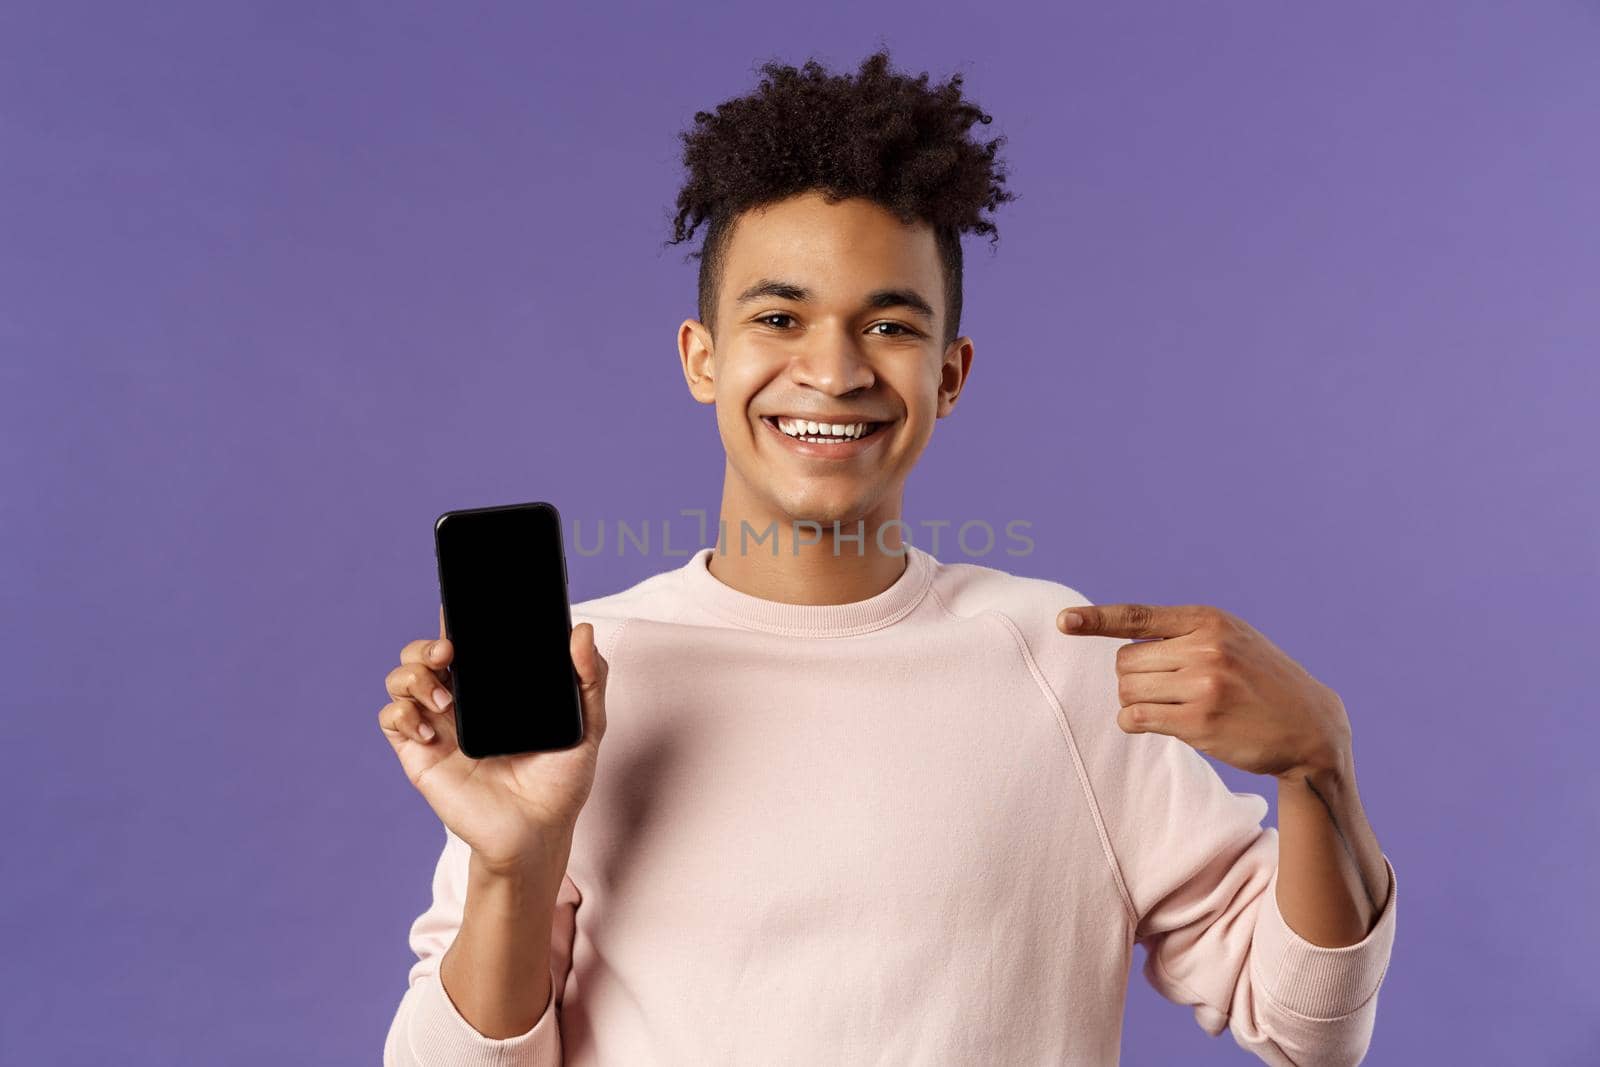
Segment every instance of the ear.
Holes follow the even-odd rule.
[[[937,399],[936,417],[942,418],[950,413],[969,376],[974,348],[970,337],[963,336],[958,338],[946,349],[940,369],[940,381]]]
[[[687,319],[680,326],[677,340],[683,372],[691,394],[699,403],[715,404],[715,368],[714,353],[709,332],[702,323],[694,319]]]

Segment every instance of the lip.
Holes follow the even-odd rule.
[[[778,439],[780,444],[792,453],[803,457],[838,460],[855,458],[876,447],[880,439],[887,436],[886,430],[892,425],[892,421],[868,420],[864,421],[879,421],[878,429],[866,437],[839,444],[822,444],[807,442],[791,437],[776,426],[774,417],[759,417],[759,421]]]

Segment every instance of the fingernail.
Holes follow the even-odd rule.
[[[436,688],[432,694],[432,698],[438,710],[442,712],[447,708],[452,698],[450,694],[442,688]]]
[[[1064,626],[1069,629],[1074,628],[1082,624],[1083,620],[1080,614],[1073,612],[1066,612],[1062,618]]]
[[[430,741],[436,736],[435,730],[428,723],[424,722],[419,725],[418,732],[425,742]]]
[[[440,651],[439,643],[436,641],[429,644],[426,654],[427,658],[434,658]]]

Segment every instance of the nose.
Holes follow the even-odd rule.
[[[831,396],[843,397],[871,387],[876,380],[871,364],[858,347],[846,339],[833,342],[810,345],[791,359],[790,374],[793,380]]]

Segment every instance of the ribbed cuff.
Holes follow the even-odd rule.
[[[1395,932],[1397,878],[1387,855],[1383,856],[1389,879],[1389,896],[1376,923],[1361,942],[1341,947],[1316,946],[1298,935],[1285,921],[1277,903],[1278,872],[1274,872],[1259,910],[1251,952],[1252,977],[1263,993],[1279,1006],[1309,1018],[1327,1020],[1347,1015],[1361,1007],[1378,990],[1389,963]]]
[[[482,1034],[463,1018],[444,989],[437,971],[419,978],[414,988],[413,1018],[405,1036],[420,1063],[469,1067],[560,1067],[561,1049],[553,998],[533,1027],[527,1033],[504,1039],[492,1039]]]

